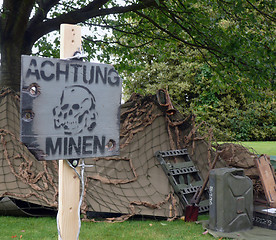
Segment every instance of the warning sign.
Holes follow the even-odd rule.
[[[22,56],[21,85],[21,140],[39,160],[69,159],[117,155],[119,154],[119,133],[121,92],[122,84],[121,79],[112,65],[93,63],[74,60],[67,60],[26,56]]]

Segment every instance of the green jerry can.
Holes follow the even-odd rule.
[[[222,232],[234,232],[242,230],[246,230],[253,227],[253,185],[251,179],[245,175],[243,169],[231,168],[218,168],[210,171],[209,188],[209,228],[212,230]]]

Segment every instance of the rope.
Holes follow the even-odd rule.
[[[120,220],[126,219],[131,215],[135,214],[172,217],[173,214],[168,214],[168,207],[175,209],[175,217],[182,212],[183,208],[179,204],[177,197],[171,199],[159,208],[151,208],[156,204],[163,202],[171,191],[170,186],[165,193],[156,179],[163,177],[163,172],[154,156],[156,150],[180,149],[187,148],[192,159],[203,176],[207,174],[208,168],[208,162],[214,158],[216,150],[212,144],[215,140],[212,132],[208,125],[204,122],[195,125],[195,115],[184,116],[178,112],[171,116],[167,116],[165,110],[158,105],[154,95],[142,96],[135,94],[122,106],[120,120],[120,145],[121,153],[119,157],[106,157],[89,159],[96,168],[86,169],[90,166],[80,162],[80,168],[87,168],[79,171],[78,176],[81,180],[82,190],[80,194],[80,201],[79,212],[83,216],[82,221],[87,218],[88,212],[126,213]],[[47,161],[39,162],[19,140],[20,119],[19,104],[19,96],[10,90],[0,91],[0,148],[0,178],[4,180],[0,185],[0,197],[4,196],[39,205],[40,207],[57,209],[58,201],[58,166],[57,161]],[[229,146],[220,158],[229,165],[233,165],[243,167],[250,174],[251,178],[257,176],[253,165],[240,164],[248,162],[248,158],[244,158],[239,154],[240,150]],[[260,192],[261,186],[256,177],[254,184],[254,191]],[[168,160],[172,163],[182,160],[176,158]],[[31,209],[31,204],[22,208]]]

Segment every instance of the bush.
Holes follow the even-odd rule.
[[[146,94],[150,93],[154,94],[158,88],[167,88],[174,104],[178,109],[186,114],[192,113],[196,115],[196,120],[198,124],[203,121],[213,127],[214,133],[217,140],[264,141],[275,141],[276,135],[275,129],[276,115],[276,106],[274,93],[271,86],[262,86],[256,85],[249,79],[243,79],[233,75],[233,79],[226,79],[222,76],[212,71],[210,67],[204,63],[199,61],[199,55],[194,51],[187,51],[185,57],[181,58],[177,54],[172,51],[166,62],[148,64],[141,70],[132,74],[131,76],[126,76],[124,83],[125,96],[130,96],[132,92],[136,92]]]

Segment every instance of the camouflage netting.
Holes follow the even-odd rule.
[[[24,201],[23,205],[27,212],[32,207],[38,207],[35,204],[48,208],[57,208],[58,201],[58,186],[57,182],[58,166],[57,161],[45,162],[38,162],[24,145],[19,141],[20,126],[19,97],[10,90],[6,90],[1,93],[0,98],[0,161],[0,198],[8,196],[12,199]],[[32,203],[30,204],[25,204],[25,202]]]
[[[212,133],[212,129],[208,128],[204,122],[196,126],[194,122],[194,116],[184,116],[177,112],[171,116],[166,114],[166,108],[159,105],[155,95],[143,97],[135,94],[121,107],[120,156],[116,157],[85,159],[85,164],[93,164],[94,167],[85,169],[85,193],[81,209],[86,219],[88,213],[114,213],[123,214],[118,218],[109,220],[123,221],[134,215],[143,215],[159,217],[164,217],[171,219],[183,215],[183,207],[180,202],[155,156],[155,152],[186,148],[204,180],[207,176],[210,164],[219,153],[221,155],[215,167],[234,166],[246,168],[246,172],[255,182],[255,189],[259,192],[258,175],[252,160],[257,155],[250,153],[245,149],[240,149],[233,145],[216,145],[216,149],[211,144],[214,140]],[[24,145],[20,142],[19,137],[20,127],[19,96],[7,89],[0,92],[0,159],[1,163],[0,170],[0,200],[2,201],[8,198],[16,204],[21,203],[20,208],[27,212],[36,207],[40,206],[39,210],[50,209],[57,209],[58,191],[58,161],[37,161]],[[199,136],[198,130],[204,128],[206,132],[205,136]],[[2,214],[9,214],[9,212],[2,208]],[[178,162],[177,157],[171,161]]]

